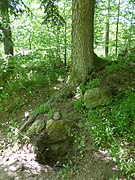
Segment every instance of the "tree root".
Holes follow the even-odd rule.
[[[36,114],[35,115],[28,118],[28,119],[20,129],[20,132],[25,132],[27,130],[25,129],[29,129],[28,128],[36,119],[39,114],[38,113]]]
[[[66,84],[66,82],[61,89],[57,92],[49,99],[47,103],[50,104],[54,104],[58,102],[64,100],[62,99],[71,98],[75,95],[76,91],[76,87],[78,86],[73,85],[73,82],[72,84],[70,83]]]

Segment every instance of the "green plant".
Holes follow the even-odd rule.
[[[62,179],[66,179],[68,180],[72,179],[72,175],[74,172],[75,170],[76,172],[76,164],[74,164],[74,163],[71,159],[67,164],[63,164],[62,167],[61,171],[60,172],[60,177],[58,178]]]
[[[127,177],[127,179],[129,179],[135,176],[135,172],[134,159],[133,157],[128,157],[130,152],[129,151],[127,144],[121,143],[122,144],[115,142],[114,142],[111,144],[110,153],[113,157],[113,159],[117,164],[120,170],[122,171],[123,175]]]
[[[111,128],[110,123],[107,118],[105,114],[104,113],[105,109],[103,108],[102,107],[99,111],[99,112],[95,110],[89,110],[87,120],[85,124],[85,129],[91,132],[91,136],[92,136],[96,145],[104,146],[108,146],[113,138],[113,128]]]
[[[22,124],[18,124],[16,121],[16,119],[13,119],[12,122],[6,122],[2,124],[2,129],[4,129],[6,130],[2,133],[6,134],[6,140],[7,144],[13,145],[17,144],[16,145],[20,143],[21,141],[22,136],[21,135],[19,131],[19,129],[21,125]]]
[[[86,144],[85,143],[85,137],[86,137],[84,133],[78,133],[80,134],[75,134],[74,141],[76,149],[77,154],[78,154],[76,158],[80,160],[81,159],[83,158],[84,154],[84,149]]]
[[[111,122],[111,126],[114,127],[114,135],[117,136],[125,137],[126,139],[131,138],[129,139],[134,139],[135,137],[135,127],[134,129],[135,123],[135,93],[131,92],[127,93],[126,94],[124,100],[119,104],[115,105],[117,106],[112,107],[111,112],[112,115],[110,117]]]
[[[40,114],[47,113],[49,117],[49,118],[53,118],[52,117],[55,111],[55,109],[50,107],[47,103],[44,103],[40,105],[37,109],[33,111],[33,114]]]
[[[46,103],[44,103],[40,105],[33,113],[40,114],[44,113],[48,113],[50,109],[49,105]]]
[[[133,62],[134,64],[135,60],[135,53],[134,52],[130,52],[124,57],[124,61],[131,62]]]
[[[86,89],[92,89],[100,86],[101,82],[101,80],[99,79],[93,79],[93,80],[88,82],[85,86]]]
[[[60,175],[62,179],[64,179],[68,177],[69,169],[69,165],[67,164],[63,164],[63,169],[62,167],[61,175]]]
[[[73,152],[72,160],[71,160],[66,164],[64,164],[61,172],[61,179],[69,179],[69,180],[73,178],[73,176],[77,171],[77,166],[79,161],[83,159],[86,145],[86,135],[84,129],[83,131],[83,126],[81,121],[79,124],[78,122],[78,128],[72,129],[67,129],[68,135],[73,141],[74,145],[73,151],[72,154]]]
[[[105,67],[107,68],[107,70],[103,76],[106,76],[106,74],[109,74],[116,71],[123,70],[129,70],[130,68],[130,67],[129,63],[125,61],[123,64],[123,61],[117,61],[113,62],[110,66]]]
[[[84,110],[83,99],[81,98],[77,99],[73,99],[71,103],[72,106],[79,112],[84,112]]]
[[[129,179],[134,176],[135,169],[134,166],[134,155],[133,157],[134,152],[133,148],[134,146],[132,143],[134,142],[135,136],[135,94],[133,91],[129,90],[130,91],[124,91],[126,92],[120,96],[122,97],[117,97],[114,102],[113,101],[110,105],[89,110],[88,113],[87,120],[84,127],[88,131],[90,131],[90,133],[94,140],[95,144],[99,145],[101,147],[105,147],[110,149],[110,153],[120,169],[121,169],[124,175]]]

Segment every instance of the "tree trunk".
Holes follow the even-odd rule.
[[[11,29],[9,25],[10,24],[6,24],[6,25],[3,29],[2,27],[2,31],[4,36],[4,51],[6,55],[13,55],[13,44],[12,40]]]
[[[72,5],[72,58],[71,77],[71,81],[76,84],[77,83],[82,82],[82,83],[86,82],[89,74],[91,73],[94,66],[93,64],[94,60],[93,42],[94,40],[94,12],[95,0],[73,0]]]
[[[119,27],[119,23],[120,9],[120,0],[119,0],[118,5],[118,13],[117,17],[116,30],[116,46],[115,53],[117,57],[118,51],[118,39]]]
[[[7,0],[4,6],[4,11],[2,13],[2,24],[1,29],[4,37],[3,41],[4,45],[4,51],[6,55],[13,55],[13,47],[12,34],[11,32],[10,21],[8,7],[8,3]]]
[[[94,70],[97,71],[104,67],[106,62],[97,56],[94,52],[93,44],[94,40],[94,12],[95,0],[73,0],[72,3],[72,60],[70,76],[68,78],[65,84],[60,91],[53,96],[48,102],[49,103],[54,102],[54,103],[66,97],[72,97],[74,96],[76,92],[76,88],[79,84],[80,83],[86,83],[89,78],[90,73]]]
[[[66,11],[66,3],[64,3],[64,17],[65,21],[64,26],[64,64],[66,68],[67,62],[67,24],[66,20],[67,22]]]
[[[130,22],[130,27],[128,29],[127,44],[125,42],[126,45],[125,50],[127,46],[128,50],[132,48],[132,42],[134,42],[133,37],[134,32],[133,34],[134,30],[133,32],[134,24],[134,15],[132,11]],[[133,9],[135,9],[134,6]]]
[[[107,12],[108,10],[106,20],[106,25],[105,38],[105,57],[107,58],[109,51],[109,33],[110,19],[110,0],[108,0],[108,5]]]

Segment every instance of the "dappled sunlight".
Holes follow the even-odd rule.
[[[79,85],[76,89],[76,93],[74,97],[76,99],[80,99],[82,94],[80,87]]]
[[[32,144],[28,144],[21,147],[21,145],[16,145],[12,147],[10,146],[5,149],[0,151],[0,166],[7,174],[8,175],[14,177],[19,178],[21,173],[23,173],[25,177],[25,174],[29,175],[29,177],[33,175],[37,175],[44,172],[45,173],[52,171],[54,170],[49,166],[47,165],[42,165],[37,162],[36,159],[36,154],[34,153],[35,149],[35,148]]]
[[[57,80],[58,83],[52,88],[57,91],[58,91],[62,88],[64,81],[64,80],[60,75]]]
[[[29,117],[30,113],[30,111],[26,111],[24,114],[24,116],[23,120],[25,120]]]
[[[97,161],[100,160],[107,162],[114,162],[113,159],[113,157],[109,154],[108,150],[99,149],[97,153],[96,151],[94,154],[94,157]],[[117,165],[115,164],[112,168],[113,171],[119,171],[119,169]]]
[[[99,149],[99,151],[94,153],[94,156],[97,160],[100,159],[107,162],[112,161],[113,161],[113,158],[112,158],[107,150],[103,150]]]

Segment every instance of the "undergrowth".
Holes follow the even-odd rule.
[[[135,93],[134,88],[128,88],[127,86],[127,90],[124,91],[113,97],[112,101],[106,105],[93,108],[86,110],[83,103],[83,98],[72,100],[72,104],[76,109],[79,112],[83,113],[87,116],[87,120],[84,122],[82,122],[83,124],[81,128],[88,132],[92,137],[95,144],[97,146],[104,149],[108,149],[109,152],[113,159],[117,164],[119,168],[122,172],[124,176],[128,179],[135,177],[135,148],[134,144],[135,134]],[[99,79],[95,79],[87,84],[81,89],[85,90],[94,88],[100,86],[101,83]],[[115,70],[117,69],[113,67],[110,71]]]
[[[4,124],[0,127],[0,131],[7,135],[7,139],[11,141],[11,144],[13,144],[20,140],[20,134],[17,134],[18,130],[23,123],[21,120],[25,117],[25,113],[29,113],[33,110],[33,113],[37,113],[41,114],[47,112],[50,118],[52,115],[54,110],[48,107],[45,102],[49,96],[54,93],[52,88],[55,84],[60,83],[58,80],[61,77],[63,80],[67,72],[62,61],[58,58],[53,56],[53,60],[49,55],[45,57],[41,56],[40,53],[34,54],[30,53],[27,55],[20,55],[5,57],[0,59],[0,102],[1,123]],[[6,129],[5,133],[3,129]]]
[[[129,179],[134,176],[135,176],[135,165],[134,167],[135,160],[134,153],[135,153],[134,149],[135,129],[135,93],[131,91],[123,93],[121,101],[116,98],[114,102],[108,106],[92,109],[89,110],[87,120],[85,125],[85,129],[89,131],[94,140],[95,144],[103,148],[107,148],[112,156],[114,161],[118,164],[119,167],[122,171],[124,176],[125,174],[128,179]]]
[[[65,76],[66,72],[63,65],[62,61],[57,59],[52,59],[54,60],[48,59],[40,59],[39,56],[37,60],[36,57],[32,57],[33,59],[30,58],[30,57],[18,55],[19,56],[9,57],[8,57],[1,59],[1,62],[0,67],[1,65],[0,74],[1,90],[4,90],[4,88],[10,87],[10,90],[14,90],[14,84],[20,85],[19,86],[17,90],[19,91],[21,87],[22,88],[28,88],[28,86],[30,86],[34,84],[36,86],[41,85],[39,86],[45,85],[49,85],[49,83],[55,82],[59,77],[60,74],[64,76]],[[54,71],[55,69],[55,73]]]
[[[31,54],[27,55],[17,55],[13,57],[11,56],[1,59],[0,64],[1,68],[0,69],[0,101],[2,102],[0,105],[0,112],[4,112],[5,108],[11,111],[14,109],[15,110],[28,104],[28,99],[32,98],[33,95],[39,94],[40,89],[41,89],[45,88],[45,92],[49,91],[52,86],[58,82],[59,77],[63,78],[66,74],[66,71],[61,60],[56,58],[57,59],[49,59],[49,57],[44,58],[39,56],[37,55],[39,54],[32,55],[34,54]],[[10,104],[7,102],[11,102]],[[50,94],[51,96],[51,91]]]

